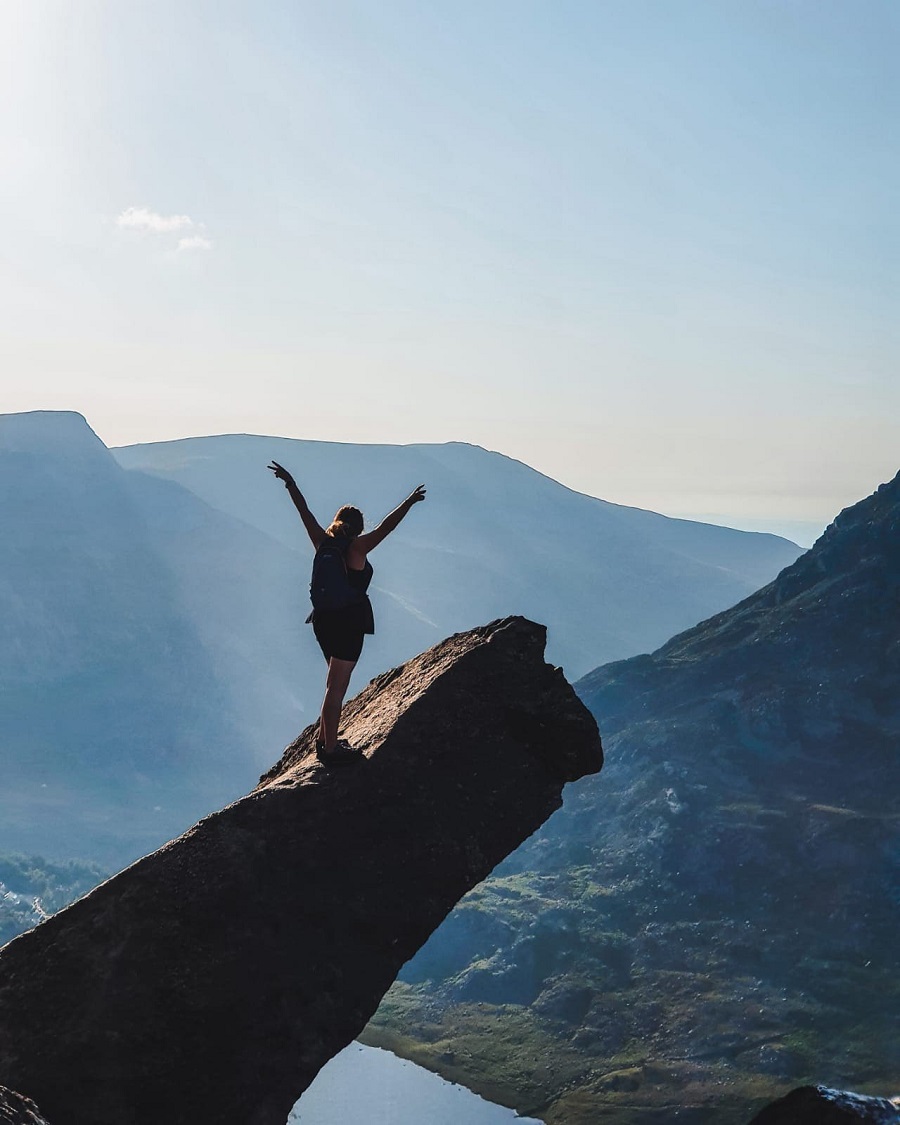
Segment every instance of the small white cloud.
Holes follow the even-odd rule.
[[[116,217],[115,223],[119,228],[133,231],[144,237],[149,237],[158,248],[161,242],[167,256],[173,256],[182,252],[209,251],[213,249],[214,244],[207,232],[206,225],[184,214],[163,215],[144,207],[128,207]]]
[[[205,250],[207,251],[213,249],[213,243],[211,239],[200,235],[194,235],[196,236],[184,237],[179,240],[177,247],[178,251]]]
[[[196,225],[188,215],[162,215],[142,207],[128,207],[115,220],[116,226],[155,233],[166,233],[191,228]]]

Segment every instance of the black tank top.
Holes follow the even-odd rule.
[[[346,612],[349,617],[353,617],[365,634],[374,634],[375,628],[373,609],[367,593],[373,574],[372,564],[367,560],[362,570],[355,570],[347,566],[347,577],[351,586],[359,590],[363,597],[360,604],[349,607]]]
[[[373,568],[371,563],[367,559],[363,568],[358,571],[347,566],[347,576],[349,584],[356,589],[363,593],[367,591],[373,575]]]

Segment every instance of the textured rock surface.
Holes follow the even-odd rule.
[[[37,1100],[45,1112],[66,1125],[283,1125],[294,1102],[325,1062],[359,1033],[399,970],[460,898],[560,806],[563,783],[600,768],[602,757],[596,724],[558,670],[543,663],[545,629],[521,618],[510,618],[454,637],[372,682],[345,710],[344,733],[367,753],[363,763],[327,771],[312,756],[314,729],[308,728],[254,790],[0,951],[0,1079]]]
[[[42,1117],[36,1105],[29,1099],[13,1091],[0,1086],[0,1125],[48,1125],[46,1119]]]
[[[895,1100],[833,1090],[823,1086],[806,1086],[797,1089],[768,1106],[753,1119],[750,1125],[900,1125],[900,1111]]]

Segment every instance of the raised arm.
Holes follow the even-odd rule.
[[[354,546],[360,551],[365,554],[372,550],[382,542],[399,524],[412,507],[417,503],[425,499],[426,491],[424,485],[419,485],[400,505],[391,512],[370,532],[361,534],[354,541]]]
[[[274,474],[276,478],[283,481],[313,545],[317,549],[325,537],[325,531],[319,524],[309,508],[292,475],[278,463],[273,461],[268,467]]]

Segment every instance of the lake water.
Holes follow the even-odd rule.
[[[436,1075],[387,1051],[362,1045],[354,1042],[327,1064],[294,1107],[288,1119],[291,1125],[441,1125],[541,1125],[536,1119],[520,1117],[514,1111],[484,1100],[464,1087],[450,1083]]]

